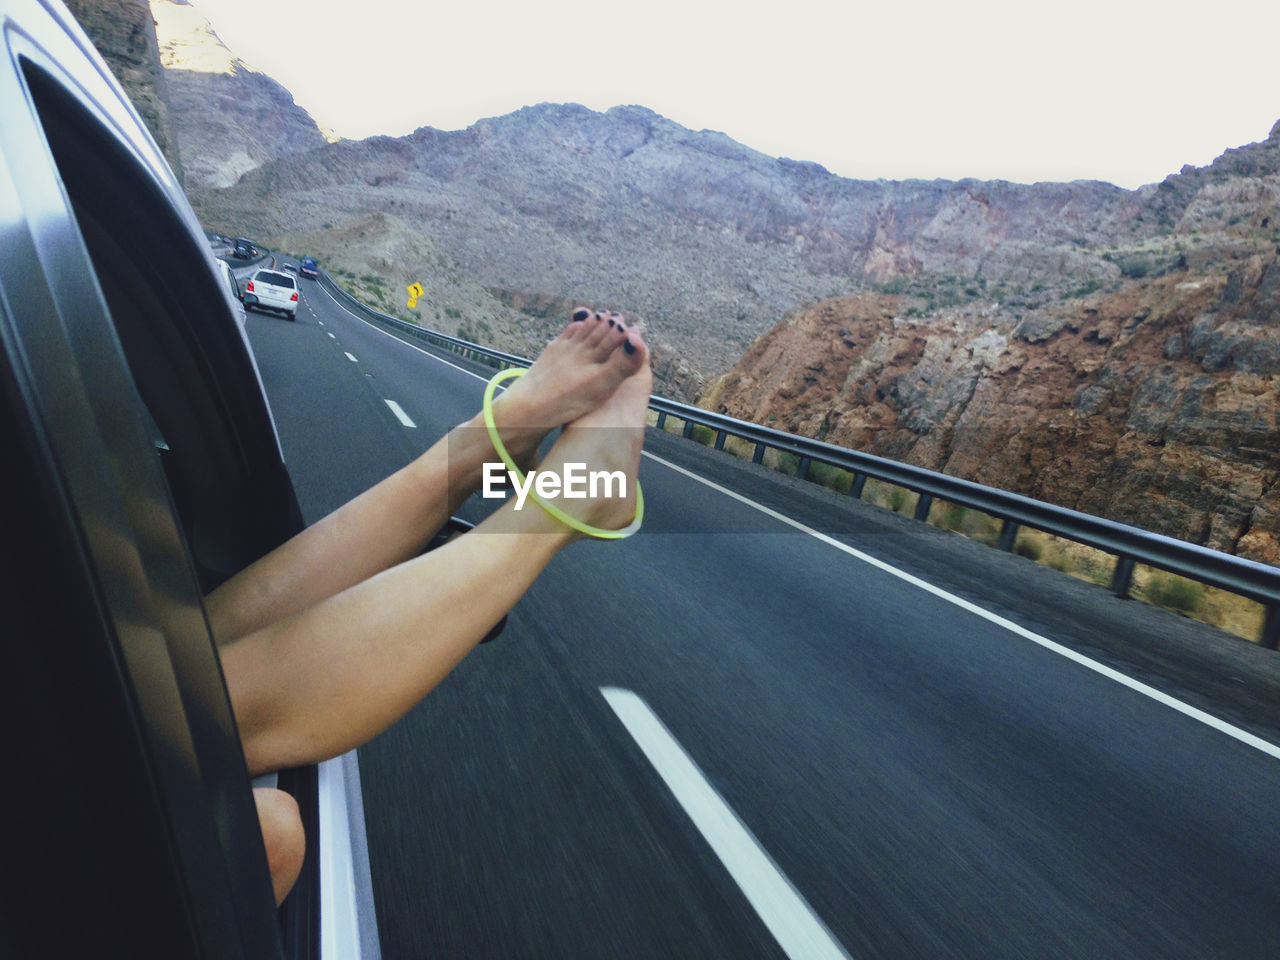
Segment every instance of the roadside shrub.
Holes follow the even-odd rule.
[[[690,438],[699,443],[705,446],[711,446],[715,443],[716,431],[711,428],[701,424],[694,424],[691,433]]]
[[[957,505],[947,504],[942,510],[936,520],[935,525],[947,530],[955,532],[963,532],[965,509]]]
[[[1070,573],[1074,572],[1073,566],[1065,552],[1055,543],[1042,555],[1044,564],[1058,571]]]
[[[1141,592],[1146,600],[1156,605],[1192,615],[1198,610],[1205,596],[1205,586],[1201,583],[1164,573],[1154,573]]]
[[[900,487],[895,487],[889,492],[888,501],[890,508],[895,512],[901,513],[907,502],[908,495],[906,490]]]
[[[853,473],[836,466],[815,461],[811,462],[808,479],[841,494],[847,494],[852,486],[853,478]]]
[[[1080,286],[1067,294],[1068,297],[1077,298],[1087,296],[1103,288],[1104,284],[1102,280],[1098,278],[1092,278]]]
[[[1019,537],[1015,543],[1013,552],[1019,556],[1027,558],[1036,562],[1040,562],[1044,553],[1044,546],[1040,541],[1031,539],[1024,537]]]
[[[1138,256],[1133,256],[1122,259],[1120,266],[1122,276],[1132,279],[1138,279],[1146,277],[1153,271],[1153,264],[1149,258]]]

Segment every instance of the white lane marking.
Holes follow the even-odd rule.
[[[331,332],[327,332],[328,337],[336,340],[336,336]]]
[[[412,428],[416,428],[416,425],[398,403],[392,400],[383,398],[385,402],[397,418],[405,427]]]
[[[373,330],[392,339],[430,358],[483,382],[487,383],[490,378],[478,374],[448,361],[414,344],[404,340],[364,319],[349,312],[333,295],[323,288],[320,289],[345,313],[350,317],[368,326]]]
[[[1066,647],[896,568],[788,517],[647,451],[642,451],[642,455],[767,515],[932,594],[1100,674],[1206,725],[1280,760],[1280,747],[1138,681]],[[422,353],[475,378],[487,382],[486,378],[442,359],[392,335],[368,322],[361,320],[371,327]]]
[[[1280,760],[1280,747],[1077,652],[878,559],[688,470],[645,451],[644,455],[659,463],[825,543],[935,596],[1081,665],[1260,751]]]
[[[716,854],[786,954],[793,960],[849,960],[849,955],[745,825],[709,783],[702,771],[643,700],[630,690],[602,686],[600,692]]]
[[[346,357],[352,362],[359,362],[357,358],[349,352],[344,352]]]

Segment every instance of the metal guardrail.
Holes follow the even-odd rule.
[[[797,475],[804,479],[814,461],[852,472],[851,497],[860,498],[868,477],[918,493],[914,519],[926,521],[935,500],[980,511],[1003,521],[997,548],[1012,551],[1019,527],[1028,527],[1106,552],[1116,558],[1111,588],[1116,596],[1128,596],[1136,564],[1141,563],[1257,601],[1266,607],[1259,643],[1270,649],[1280,649],[1280,567],[1264,564],[1117,522],[933,471],[756,424],[653,395],[649,406],[658,413],[658,427],[663,428],[668,415],[684,421],[683,436],[690,437],[695,424],[716,431],[715,449],[722,450],[729,435],[755,444],[753,462],[760,463],[766,449],[772,448],[798,457]],[[494,367],[529,366],[532,361],[411,324],[372,309],[342,289],[322,272],[321,281],[330,292],[358,313],[402,333]]]
[[[533,364],[531,360],[478,345],[466,340],[437,332],[382,313],[365,304],[346,291],[331,278],[326,271],[320,270],[319,283],[340,301],[359,314],[420,341],[445,348],[479,362],[496,367],[527,367]]]

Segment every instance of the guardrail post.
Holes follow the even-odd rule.
[[[855,499],[861,499],[862,494],[867,478],[867,474],[860,472],[855,472],[853,480],[850,488],[849,495]]]
[[[801,480],[806,479],[809,471],[811,460],[807,457],[801,457],[797,466],[796,477]]]
[[[1273,650],[1280,650],[1280,604],[1272,603],[1267,606],[1259,642],[1262,647]]]
[[[682,432],[682,436],[687,439],[691,437],[693,432],[694,424],[692,420],[686,420]]]
[[[1132,558],[1125,556],[1119,556],[1116,563],[1111,588],[1112,592],[1117,598],[1128,598],[1136,563]]]
[[[763,458],[765,451],[765,445],[762,443],[756,443],[752,461],[753,463],[758,464],[762,463]]]
[[[997,546],[1001,551],[1008,552],[1012,552],[1014,548],[1020,525],[1012,520],[1005,519],[1002,524]]]
[[[933,502],[933,496],[926,493],[920,493],[916,506],[914,514],[915,521],[927,522],[928,518]]]
[[[666,411],[659,411],[656,425],[657,429],[662,430],[664,429],[667,415]]]
[[[714,447],[717,450],[723,450],[727,434],[723,431],[717,431],[717,435]]]

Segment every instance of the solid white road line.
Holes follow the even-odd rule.
[[[416,428],[416,425],[398,403],[389,399],[384,399],[385,402],[397,418],[405,427],[412,428]]]
[[[639,695],[624,689],[602,686],[601,693],[731,875],[787,956],[795,960],[850,960],[847,953],[741,820],[708,782],[701,770]]]
[[[1280,747],[1153,688],[991,612],[830,537],[803,524],[647,451],[642,451],[643,456],[665,466],[863,561],[1060,655],[1132,689],[1271,756],[1280,759]],[[396,337],[392,338],[438,361],[483,381],[488,379],[442,359]],[[392,336],[374,325],[362,320],[373,329]]]
[[[974,604],[782,514],[668,461],[646,452],[645,456],[686,476],[912,585],[1104,676],[1233,738],[1280,760],[1280,747],[1130,677]]]

